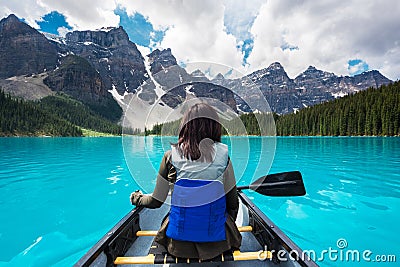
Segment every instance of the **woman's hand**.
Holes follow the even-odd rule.
[[[139,201],[143,195],[143,193],[139,190],[134,191],[136,192],[131,193],[130,198],[131,204],[137,206],[138,206]]]

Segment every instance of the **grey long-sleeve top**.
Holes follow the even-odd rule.
[[[167,151],[164,155],[161,162],[154,192],[150,195],[144,195],[140,197],[137,201],[137,206],[144,206],[148,208],[159,208],[163,203],[167,197],[167,196],[172,184],[174,184],[176,180],[176,172],[175,168],[171,162],[171,151]],[[226,206],[228,214],[235,220],[236,219],[239,206],[236,184],[233,167],[231,162],[229,159],[228,165],[224,173],[223,180],[224,187],[226,195]]]
[[[215,242],[191,242],[175,240],[166,236],[166,230],[170,219],[166,217],[159,230],[155,239],[158,243],[164,245],[167,249],[169,253],[177,257],[188,258],[211,259],[223,253],[228,250],[240,248],[242,237],[236,226],[235,221],[237,216],[239,205],[236,183],[232,165],[229,159],[228,165],[223,175],[223,181],[226,197],[226,205],[228,216],[225,224],[226,234],[226,240]],[[157,208],[161,206],[167,197],[169,191],[173,186],[176,180],[176,171],[171,162],[171,151],[167,151],[164,155],[160,167],[154,192],[150,195],[134,194],[134,198],[132,202],[138,206],[144,206],[148,208]]]

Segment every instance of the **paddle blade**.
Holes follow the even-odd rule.
[[[262,177],[257,180],[250,185],[249,188],[261,194],[268,196],[302,196],[306,194],[306,192],[301,173],[298,171],[292,171],[290,172],[286,172],[274,174],[270,174]]]

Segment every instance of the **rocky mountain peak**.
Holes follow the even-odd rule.
[[[316,68],[316,67],[310,65],[306,70],[305,72],[311,72],[318,71]]]
[[[332,73],[331,73],[320,70],[313,66],[309,66],[304,72],[298,75],[295,79],[296,82],[313,79],[325,79],[330,78],[336,76]]]
[[[223,80],[226,78],[222,75],[224,74],[219,73],[212,79],[215,80]]]
[[[36,73],[41,73],[47,70],[55,68],[57,61],[57,54],[56,47],[52,44],[40,33],[28,25],[22,22],[14,15],[9,15],[8,17],[0,21],[0,58],[1,62],[6,62],[6,64],[0,64],[0,78]]]
[[[266,69],[271,70],[280,70],[282,69],[283,71],[283,67],[279,62],[275,62],[273,63]]]
[[[151,67],[151,71],[154,75],[155,74],[166,68],[177,65],[177,62],[175,57],[173,56],[170,48],[162,50],[156,49],[151,53],[148,55],[149,61]]]
[[[190,75],[194,77],[205,77],[205,75],[201,70],[197,69],[193,71]]]
[[[352,83],[360,87],[366,87],[364,88],[372,87],[376,88],[383,84],[387,84],[391,82],[391,80],[390,80],[380,73],[379,71],[375,70],[369,70],[371,71],[366,71],[358,75],[351,77],[347,78],[350,79]]]
[[[161,50],[157,48],[158,49],[153,50],[148,56],[151,58],[167,58],[171,57],[176,60],[174,56],[173,56],[170,48],[165,49],[161,49]]]
[[[288,76],[282,65],[278,62],[274,62],[267,68],[262,69],[254,72],[246,77],[250,78],[253,82],[258,83],[263,83],[265,88],[268,87],[271,89],[277,86],[284,84],[285,88],[288,85],[292,84],[293,82]]]
[[[9,15],[9,16],[3,19],[0,23],[3,24],[13,23],[20,22],[20,21],[16,15],[12,14]]]
[[[271,64],[266,70],[269,75],[280,75],[285,76],[285,79],[289,79],[289,78],[286,73],[286,72],[283,67],[279,62],[275,62]]]
[[[12,14],[7,17],[1,20],[0,23],[0,35],[2,38],[12,36],[16,36],[24,34],[31,34],[38,33],[37,31],[28,25],[19,20],[14,14]]]
[[[127,45],[130,43],[128,35],[122,27],[112,28],[106,31],[105,30],[95,31],[75,31],[67,33],[66,38],[67,42],[88,44],[93,43],[93,44],[105,47],[114,47],[123,45]]]
[[[205,74],[199,69],[194,70],[191,74],[190,72],[190,76],[192,81],[209,81],[209,80]]]
[[[58,45],[61,54],[73,53],[86,59],[100,73],[106,89],[115,89],[121,96],[126,92],[135,92],[142,82],[146,79],[145,74],[146,72],[143,58],[141,54],[134,43],[130,41],[128,35],[122,27],[115,28],[110,27],[96,31],[75,31],[67,34],[65,41]]]

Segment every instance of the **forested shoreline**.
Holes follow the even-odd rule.
[[[116,135],[120,135],[122,131],[122,127],[108,120],[93,112],[88,107],[66,95],[59,94],[52,96],[45,97],[39,101],[27,101],[13,97],[0,90],[0,136],[70,136],[75,137],[82,136],[86,129]]]
[[[305,108],[294,114],[289,114],[277,117],[276,123],[277,135],[284,136],[400,136],[400,82],[394,82],[393,84],[381,86],[377,89],[371,88],[342,98]]]

